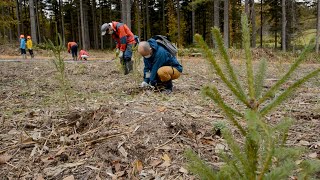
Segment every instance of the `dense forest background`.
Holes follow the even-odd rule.
[[[212,26],[218,26],[223,33],[225,43],[230,47],[241,48],[240,19],[242,13],[246,13],[250,20],[252,40],[251,47],[266,47],[287,50],[297,50],[317,34],[318,4],[316,0],[303,1],[291,0],[261,0],[257,1],[251,0],[179,0],[124,0],[120,1],[114,0],[0,0],[0,43],[17,43],[20,34],[31,35],[35,43],[43,43],[45,39],[54,39],[57,33],[61,34],[65,42],[72,41],[78,42],[83,49],[102,49],[114,47],[110,36],[100,36],[100,24],[112,21],[120,21],[126,23],[141,40],[145,40],[157,34],[166,35],[181,48],[192,46],[194,33],[200,33],[211,46],[215,47],[210,31]]]

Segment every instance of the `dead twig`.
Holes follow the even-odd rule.
[[[171,139],[160,145],[156,147],[154,147],[154,149],[158,149],[164,146],[170,142],[177,137],[177,136],[181,131],[180,129]]]
[[[4,100],[0,101],[0,105],[9,99],[12,95],[12,93],[10,93]]]
[[[35,144],[38,142],[30,141],[32,142],[28,142],[20,144],[21,143],[13,145],[8,147],[1,150],[0,149],[0,154],[7,152],[9,150],[10,150],[14,149],[18,147],[22,147],[24,145],[28,146],[29,145]]]
[[[105,137],[100,138],[93,140],[77,144],[76,144],[77,146],[81,145],[85,145],[99,142],[105,140],[112,138],[121,136],[127,134],[132,133],[132,131],[128,131],[130,132],[121,133],[113,135],[112,135]]]

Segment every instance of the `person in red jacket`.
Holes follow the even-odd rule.
[[[125,75],[132,71],[133,67],[133,63],[131,59],[132,57],[132,48],[135,43],[136,45],[135,37],[133,33],[131,31],[126,24],[118,22],[113,21],[110,23],[106,23],[101,26],[101,34],[104,35],[107,33],[111,35],[113,39],[117,42],[116,48],[117,48],[116,52],[119,53],[119,57],[121,61],[125,68]]]
[[[68,53],[70,53],[70,51],[71,51],[73,59],[73,60],[77,60],[77,54],[78,46],[76,42],[68,42],[68,46],[67,44],[68,49]]]
[[[87,60],[89,56],[88,52],[82,49],[83,50],[80,50],[78,59],[80,60],[84,60],[82,59]]]

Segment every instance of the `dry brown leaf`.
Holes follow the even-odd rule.
[[[84,166],[93,170],[100,170],[100,168],[88,165],[86,166]]]
[[[99,175],[100,174],[97,174],[96,179],[97,180],[102,180]]]
[[[224,151],[225,149],[225,145],[218,143],[217,145],[216,143],[215,149],[215,153],[219,153]]]
[[[121,167],[120,163],[118,161],[114,161],[113,164],[115,168],[116,173],[117,172],[120,171]]]
[[[4,164],[8,162],[12,157],[13,156],[6,154],[2,154],[4,155],[0,155],[0,164]]]
[[[63,180],[74,180],[75,179],[73,175],[71,175],[69,176],[64,178]]]
[[[55,157],[61,155],[64,151],[65,153],[66,148],[64,147],[62,147],[55,155]]]
[[[118,177],[122,177],[125,173],[125,171],[119,171],[114,174]]]
[[[301,140],[301,142],[300,140],[298,144],[304,146],[309,146],[310,144],[310,142],[303,140]]]
[[[159,165],[160,163],[161,165],[162,160],[154,160],[149,164],[153,167],[155,167]]]
[[[85,162],[86,161],[82,160],[81,161],[73,163],[69,163],[58,165],[59,166],[49,167],[45,168],[43,171],[46,175],[47,176],[55,176],[59,174],[65,170],[65,169],[78,166],[84,164]]]
[[[181,167],[179,170],[179,172],[181,172],[185,174],[188,174],[188,170],[184,169],[186,168]]]
[[[317,158],[317,153],[315,152],[316,153],[312,153],[307,156],[314,159]]]
[[[137,170],[135,171],[141,172],[143,168],[143,164],[140,160],[136,160],[134,163],[134,168],[133,166],[134,171]]]
[[[164,154],[162,158],[164,161],[161,165],[163,167],[167,167],[171,165],[171,161],[170,157],[166,154]]]
[[[163,106],[161,107],[159,107],[158,110],[160,112],[165,112],[167,109],[167,107]]]
[[[45,180],[41,174],[37,175],[36,179],[34,180]]]
[[[121,154],[122,154],[126,159],[128,154],[125,149],[121,146],[119,149],[118,149]]]

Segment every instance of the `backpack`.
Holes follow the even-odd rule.
[[[154,35],[156,36],[151,37],[156,40],[158,44],[159,45],[165,48],[171,55],[175,57],[177,55],[178,49],[174,44],[170,42],[166,36],[158,35]]]

